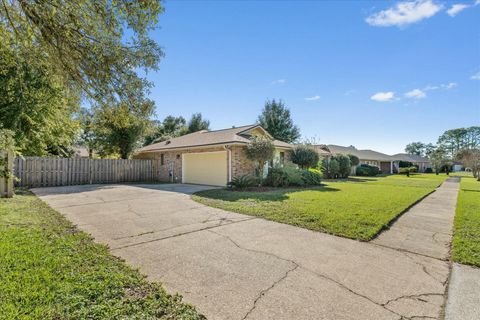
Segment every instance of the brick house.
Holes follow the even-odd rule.
[[[289,161],[291,152],[294,146],[285,142],[273,139],[269,133],[259,125],[250,125],[240,127],[211,131],[204,130],[146,146],[137,150],[133,158],[138,159],[159,159],[159,180],[166,182],[202,184],[220,186],[225,186],[232,178],[243,175],[255,175],[255,163],[246,157],[245,148],[252,137],[262,137],[271,139],[275,147],[275,155],[274,162],[281,163]]]

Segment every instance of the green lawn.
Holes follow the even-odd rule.
[[[432,191],[445,180],[446,175],[422,174],[415,174],[410,177],[395,175],[383,177],[365,178],[354,178],[347,181],[324,181],[325,186],[313,188],[281,189],[265,192],[243,192],[223,190],[208,190],[199,192],[192,196],[194,200],[207,205],[227,210],[261,217],[267,219],[355,239],[370,240],[380,231],[388,225],[391,220],[418,200]]]
[[[452,251],[452,259],[456,262],[473,265],[480,267],[480,183],[471,176],[463,176],[462,179],[458,196],[455,223],[455,228]]]
[[[11,199],[0,199],[0,318],[5,319],[204,319],[190,306],[183,304],[180,296],[169,296],[159,284],[149,282],[137,271],[129,267],[119,259],[110,255],[105,246],[94,244],[88,235],[77,230],[58,213],[30,193],[24,192]]]

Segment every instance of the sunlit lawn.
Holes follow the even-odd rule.
[[[454,261],[461,263],[475,265],[480,267],[480,183],[469,174],[462,177],[457,203],[457,207],[455,221],[455,227],[452,251],[452,257]]]
[[[208,190],[199,192],[192,196],[194,200],[207,205],[227,210],[261,217],[266,219],[294,225],[309,229],[361,240],[370,240],[380,231],[386,227],[391,220],[417,201],[432,191],[446,179],[446,175],[424,174],[416,174],[409,177],[401,175],[394,175],[383,177],[363,178],[355,178],[344,181],[325,181],[324,186],[312,188],[282,189],[265,192],[244,192],[224,190]]]

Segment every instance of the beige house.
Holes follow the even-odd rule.
[[[255,163],[246,158],[245,148],[252,137],[264,137],[272,140],[276,148],[274,161],[280,163],[290,160],[290,153],[294,146],[285,142],[274,140],[268,132],[259,125],[250,125],[240,127],[211,131],[204,130],[149,145],[137,150],[134,156],[135,159],[160,159],[159,177],[160,181],[224,186],[235,177],[243,175],[255,175]]]
[[[431,162],[428,158],[412,154],[400,153],[392,156],[392,158],[394,158],[399,161],[411,162],[413,165],[418,166],[418,172],[424,172],[428,168],[432,168],[432,166]]]
[[[317,151],[320,150],[320,155],[328,156],[328,151],[330,155],[340,154],[347,155],[351,154],[358,157],[360,161],[360,164],[366,164],[378,167],[383,173],[393,173],[395,167],[396,169],[398,165],[398,161],[394,158],[392,156],[375,151],[371,150],[361,150],[357,149],[353,146],[347,147],[336,145],[328,144],[330,145],[320,145],[316,146]],[[355,174],[355,168],[352,168],[352,173]]]

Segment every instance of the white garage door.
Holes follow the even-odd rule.
[[[220,151],[218,152],[188,153],[182,155],[182,182],[185,183],[200,184],[220,186],[226,186],[228,177],[227,156],[227,151]]]

